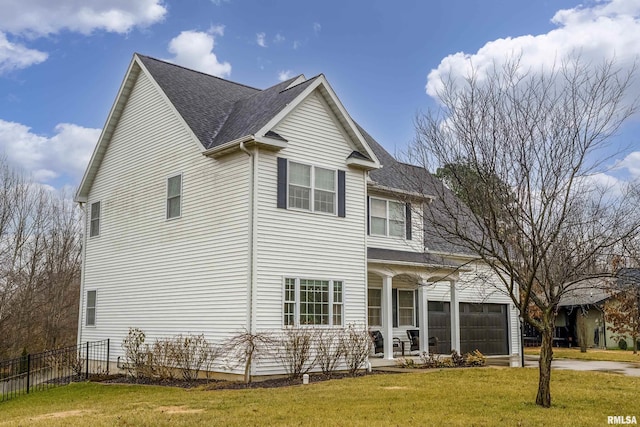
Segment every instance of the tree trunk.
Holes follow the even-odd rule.
[[[551,365],[553,352],[552,348],[553,340],[553,324],[550,328],[546,328],[542,331],[540,356],[539,361],[539,382],[536,400],[536,404],[546,408],[551,407],[550,381],[551,379]]]

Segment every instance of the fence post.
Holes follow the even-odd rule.
[[[30,382],[30,377],[31,371],[30,373],[31,363],[31,354],[28,354],[27,357],[27,380],[26,393],[29,394]]]
[[[87,340],[86,345],[86,357],[85,361],[86,365],[86,370],[85,379],[88,380],[89,376],[89,343]]]
[[[107,355],[106,360],[107,358],[106,365],[106,374],[109,375],[109,365],[110,347],[110,340],[108,337],[107,342]]]

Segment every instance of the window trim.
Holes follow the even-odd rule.
[[[339,195],[338,174],[338,169],[336,169],[319,165],[296,161],[293,161],[287,158],[287,166],[286,187],[287,191],[286,204],[286,209],[303,212],[308,212],[331,216],[338,216],[338,199]],[[305,187],[310,189],[309,209],[305,209],[293,206],[291,206],[290,201],[291,193],[290,189],[291,166],[292,163],[310,167],[310,187]],[[326,212],[315,209],[315,197],[316,185],[315,181],[316,169],[317,168],[333,172],[334,179],[333,198],[333,212]],[[330,191],[328,190],[318,189],[321,191]]]
[[[401,201],[374,196],[369,196],[369,216],[368,220],[369,226],[369,235],[380,237],[389,237],[391,238],[407,240],[407,218],[405,210],[407,205]],[[374,217],[372,205],[374,200],[385,202],[385,234],[381,234],[373,232],[372,221]],[[402,206],[403,217],[402,224],[402,236],[390,235],[390,203],[396,203]],[[376,216],[375,218],[382,218]]]
[[[282,293],[281,316],[281,324],[283,329],[295,327],[326,328],[344,328],[345,322],[345,280],[336,278],[332,279],[320,278],[302,275],[285,275],[282,279]],[[329,282],[328,297],[328,324],[300,324],[300,313],[301,303],[300,298],[301,294],[300,289],[300,280],[315,281],[325,281]],[[294,306],[293,313],[293,324],[285,324],[285,304],[292,302]],[[286,300],[286,288],[287,280],[294,280],[294,289],[295,301]],[[334,283],[339,281],[342,285],[342,302],[334,302]],[[338,325],[334,324],[334,317],[335,313],[334,308],[336,304],[341,306],[341,324]]]
[[[368,287],[367,290],[367,323],[369,327],[382,327],[382,288],[378,287]],[[369,309],[370,307],[377,308],[379,308],[380,312],[380,324],[373,324],[369,323]],[[369,291],[371,290],[375,290],[380,291],[380,306],[370,306],[369,303]]]
[[[89,238],[99,237],[101,234],[101,229],[102,207],[101,200],[97,200],[89,204]],[[94,219],[92,217],[93,211],[93,207],[95,204],[99,204],[98,214],[98,218]],[[93,221],[97,221],[98,227],[97,234],[92,234],[92,225]]]
[[[98,293],[97,289],[87,289],[85,293],[85,327],[96,327],[97,321],[97,301]],[[90,308],[88,302],[89,304],[89,295],[90,291],[94,293],[94,304],[91,308],[93,309],[93,324],[89,324],[89,318],[88,313]]]
[[[170,175],[166,177],[165,194],[165,220],[169,221],[179,219],[182,217],[183,195],[183,175],[185,175],[181,172]],[[179,195],[169,197],[169,180],[180,176],[180,190]],[[177,216],[169,217],[169,201],[179,196],[179,213]]]

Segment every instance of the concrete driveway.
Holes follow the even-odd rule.
[[[640,364],[624,362],[608,361],[589,361],[570,359],[554,359],[552,362],[552,369],[559,369],[583,371],[594,371],[614,373],[636,377],[640,377]],[[538,367],[538,356],[525,356],[525,367]]]

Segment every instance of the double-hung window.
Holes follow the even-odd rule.
[[[415,291],[411,290],[398,290],[398,325],[402,327],[403,326],[415,326],[415,303],[414,301]]]
[[[398,237],[405,238],[406,224],[406,204],[399,202],[375,198],[370,198],[370,234],[374,235]]]
[[[175,175],[167,179],[167,188],[166,211],[166,218],[168,219],[177,218],[181,216],[181,207],[182,185],[182,175]]]
[[[92,237],[100,235],[100,224],[101,208],[101,204],[99,201],[91,204],[90,207],[90,227],[89,236]]]
[[[297,278],[285,278],[284,301],[284,326],[314,325],[343,326],[343,302],[344,282],[335,280],[321,280]]]
[[[336,177],[336,171],[315,166],[307,165],[293,162],[289,162],[288,190],[289,198],[288,203],[290,208],[334,214],[336,213],[336,186],[337,182]]]
[[[382,326],[382,306],[381,301],[382,293],[381,289],[377,288],[368,288],[368,322],[369,326]]]
[[[96,322],[96,296],[97,292],[95,290],[87,291],[86,302],[86,311],[85,322],[86,326],[95,326]]]

